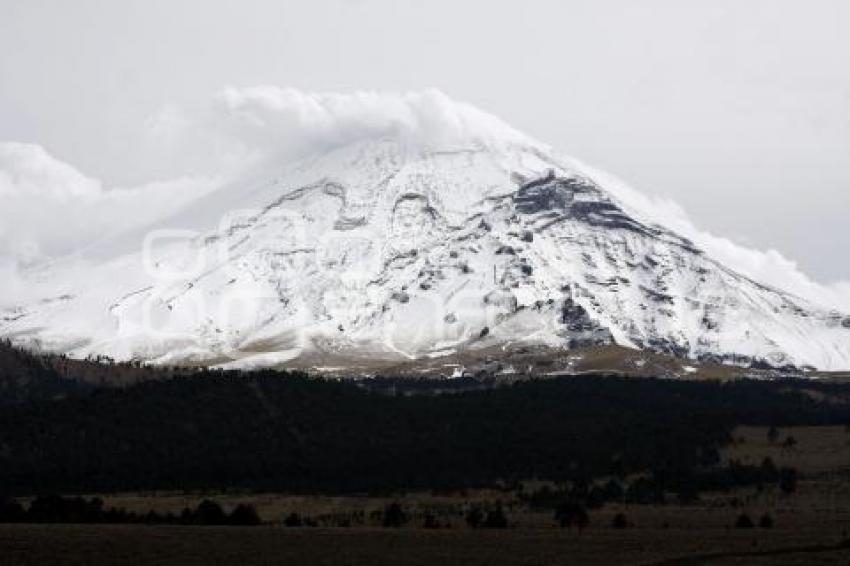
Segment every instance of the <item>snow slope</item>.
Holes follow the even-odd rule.
[[[272,181],[232,183],[148,227],[102,243],[78,257],[35,268],[27,275],[45,298],[0,312],[0,336],[78,357],[101,355],[161,363],[199,363],[241,367],[270,366],[319,355],[346,358],[414,358],[501,344],[541,344],[562,347],[612,343],[689,357],[745,364],[755,360],[832,370],[850,368],[850,317],[761,284],[727,268],[647,214],[617,199],[591,170],[508,128],[500,139],[414,140],[404,136],[376,136],[352,141],[283,166]]]

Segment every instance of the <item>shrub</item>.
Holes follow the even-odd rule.
[[[797,472],[795,468],[789,468],[781,468],[779,472],[779,487],[782,492],[789,495],[795,492],[797,487]]]
[[[752,520],[746,513],[742,513],[737,519],[734,526],[738,529],[751,529],[755,526]]]
[[[407,523],[408,519],[400,505],[396,502],[394,502],[385,509],[383,515],[383,527],[397,528],[402,526]]]
[[[488,528],[496,528],[503,529],[508,527],[508,521],[500,505],[494,509],[490,510],[487,514],[482,526]]]
[[[470,527],[475,528],[479,527],[483,522],[485,518],[484,513],[479,507],[474,507],[467,512],[465,519],[467,523]]]
[[[779,431],[776,426],[771,426],[767,433],[767,438],[770,444],[775,444],[779,437]]]
[[[626,517],[623,513],[619,513],[615,515],[612,521],[612,528],[617,529],[625,529],[629,527],[628,521]]]
[[[602,489],[603,489],[604,496],[607,501],[618,501],[622,499],[624,495],[624,490],[620,482],[612,478],[605,483]]]
[[[257,512],[254,506],[247,504],[239,504],[231,513],[228,519],[229,524],[234,525],[244,525],[248,526],[259,525],[261,521]]]
[[[205,498],[199,505],[194,514],[195,522],[202,525],[221,525],[226,524],[226,520],[227,518],[222,508],[217,502]]]
[[[11,523],[23,521],[25,514],[23,506],[19,503],[17,501],[0,498],[0,523]]]
[[[556,507],[555,514],[555,519],[562,528],[571,528],[574,526],[580,531],[589,525],[589,517],[584,507],[577,503],[566,503]]]
[[[425,514],[423,524],[423,528],[429,529],[433,529],[442,528],[436,517],[431,513],[429,512]]]

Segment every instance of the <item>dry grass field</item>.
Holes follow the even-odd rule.
[[[848,564],[850,547],[828,534],[805,529],[746,532],[717,529],[631,529],[623,531],[592,528],[581,534],[553,529],[510,529],[506,531],[397,529],[326,529],[261,527],[96,526],[86,525],[10,525],[0,527],[0,565],[76,566],[133,564],[146,565],[198,565],[221,564],[243,565],[280,564],[350,565],[391,564],[432,566],[436,564],[495,565],[588,564],[609,566],[619,564]]]
[[[230,510],[239,503],[251,503],[268,525],[257,527],[227,527],[116,525],[0,525],[0,565],[107,564],[412,564],[490,564],[766,564],[850,564],[850,432],[844,427],[793,427],[779,430],[771,441],[766,427],[739,427],[734,434],[736,441],[723,452],[722,458],[757,464],[768,456],[779,466],[795,466],[801,473],[796,492],[788,496],[774,486],[702,494],[699,502],[687,505],[610,505],[590,512],[590,525],[582,532],[558,528],[550,511],[534,511],[512,490],[479,490],[445,494],[407,493],[384,497],[353,495],[336,497],[240,493],[147,493],[102,495],[106,504],[142,513],[152,510],[177,513],[209,496]],[[511,527],[502,530],[470,529],[463,518],[471,506],[502,505]],[[392,502],[400,503],[410,520],[403,528],[381,528],[378,513]],[[773,519],[773,528],[738,529],[733,524],[743,512],[757,522],[765,513]],[[294,512],[317,522],[317,527],[284,527],[283,518]],[[437,516],[442,529],[423,529],[425,514]],[[626,516],[631,527],[616,530],[611,523],[619,512]],[[793,447],[785,440],[794,437]]]
[[[745,463],[758,464],[766,457],[770,458],[779,466],[793,466],[806,475],[825,474],[850,475],[850,427],[840,426],[810,426],[781,428],[776,429],[777,437],[772,443],[768,437],[768,429],[764,427],[737,427],[733,433],[736,443],[724,451],[723,456],[728,459],[737,459]],[[784,446],[789,437],[793,439],[789,446]]]

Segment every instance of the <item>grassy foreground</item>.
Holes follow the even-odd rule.
[[[410,529],[305,529],[217,527],[56,525],[4,525],[0,527],[0,563],[7,565],[117,565],[121,564],[194,565],[223,564],[245,565],[266,564],[364,565],[368,564],[409,565],[462,564],[468,565],[565,564],[611,565],[618,564],[848,564],[850,545],[824,533],[802,530],[747,533],[723,530],[638,529],[622,532],[589,529],[581,535],[559,530],[466,531]]]
[[[255,507],[265,524],[260,527],[151,525],[50,525],[14,524],[0,525],[0,565],[200,564],[399,564],[404,565],[597,564],[609,566],[620,564],[781,564],[850,564],[850,430],[842,426],[780,428],[771,439],[769,426],[734,428],[734,441],[722,451],[720,459],[758,462],[765,458],[800,470],[800,479],[794,493],[783,493],[777,486],[754,486],[702,493],[698,501],[688,503],[642,504],[611,503],[590,511],[590,524],[582,530],[558,528],[550,509],[533,508],[516,492],[492,489],[466,490],[444,493],[410,492],[379,496],[355,495],[344,496],[237,492],[198,493],[154,492],[102,494],[105,504],[142,514],[152,510],[172,514],[209,496],[229,510],[242,503]],[[464,520],[464,510],[476,505],[489,506],[497,503],[504,508],[510,526],[503,529],[471,529]],[[399,503],[410,518],[402,528],[383,528],[369,517],[393,502]],[[755,519],[768,514],[774,523],[770,527],[736,528],[735,522],[743,513]],[[286,527],[285,518],[293,513],[312,520],[318,527]],[[437,516],[441,529],[423,529],[422,517],[427,513]],[[614,528],[614,518],[621,513],[628,519],[628,528]],[[781,440],[789,437],[797,439],[791,449]]]

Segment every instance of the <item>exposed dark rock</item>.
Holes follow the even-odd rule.
[[[749,366],[751,369],[764,370],[771,370],[775,368],[771,364],[764,360],[759,359],[755,359],[751,361]]]
[[[427,197],[421,194],[415,193],[406,193],[397,198],[397,199],[393,206],[393,214],[394,216],[402,202],[416,202],[421,204],[421,212],[428,215],[433,219],[438,216],[437,211],[431,206]]]
[[[396,292],[392,293],[391,298],[401,303],[409,303],[410,297],[408,293],[404,291],[399,291],[401,292]]]
[[[514,202],[519,213],[526,214],[532,214],[552,210],[567,210],[573,203],[576,193],[598,193],[597,189],[593,185],[574,179],[557,179],[553,176],[531,182],[521,187],[514,196]]]
[[[551,172],[546,177],[528,183],[521,187],[513,197],[517,211],[523,214],[537,214],[552,215],[550,224],[566,219],[578,220],[592,225],[615,229],[624,229],[650,236],[659,236],[664,232],[660,228],[646,226],[632,219],[610,200],[591,182],[578,178],[557,178]],[[683,245],[688,243],[681,238]]]
[[[364,225],[367,224],[367,218],[360,216],[362,217],[349,218],[351,217],[342,217],[337,220],[334,225],[334,229],[342,231],[351,230]]]
[[[778,371],[787,374],[798,373],[799,369],[792,364],[775,365],[764,359],[754,359],[749,363],[749,368],[752,369],[772,371]]]
[[[647,287],[641,286],[640,288],[647,297],[655,302],[659,303],[674,304],[674,298],[670,295],[657,291]]]
[[[723,364],[725,360],[723,356],[717,354],[709,353],[702,353],[697,356],[697,360],[702,363],[711,364]]]
[[[571,299],[567,298],[563,303],[560,315],[560,323],[566,325],[568,330],[573,331],[580,331],[592,329],[592,322],[588,317],[586,309]]]
[[[484,297],[484,303],[488,305],[498,306],[512,313],[516,311],[518,302],[516,297],[509,291],[496,290],[489,293]]]
[[[647,346],[657,352],[669,354],[677,357],[684,358],[688,357],[690,348],[687,344],[683,345],[664,338],[656,337],[652,337],[647,340],[646,345]]]
[[[587,310],[567,296],[562,303],[559,321],[565,326],[566,336],[569,348],[575,348],[609,344],[613,342],[613,337],[608,329],[600,325],[590,317]]]

